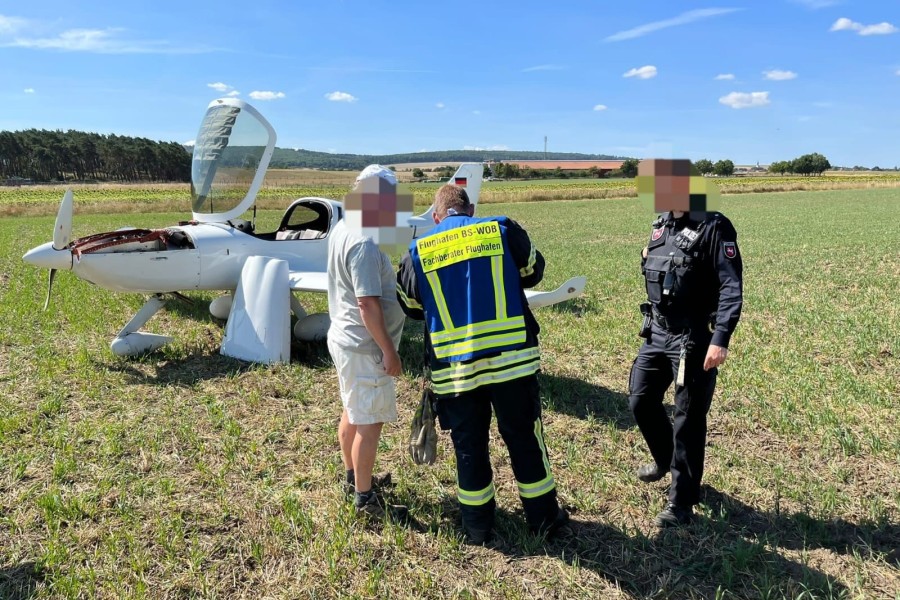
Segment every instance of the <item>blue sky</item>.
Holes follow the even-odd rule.
[[[0,3],[0,131],[28,128],[76,129],[184,142],[193,139],[208,101],[230,93],[253,103],[277,129],[279,146],[338,152],[385,153],[468,148],[542,150],[546,134],[550,150],[651,157],[730,158],[739,164],[766,163],[818,150],[837,165],[900,165],[900,1],[780,0],[732,2],[605,2],[574,0],[566,2],[423,2],[256,0],[251,2],[88,0],[81,2],[40,0]]]

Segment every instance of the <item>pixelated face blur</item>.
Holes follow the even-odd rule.
[[[686,159],[648,159],[640,162],[638,166],[637,186],[639,199],[647,206],[658,213],[669,211],[690,212],[692,217],[702,217],[708,211],[718,210],[720,197],[718,189],[715,183],[700,175],[696,168]]]
[[[359,180],[353,190],[347,194],[344,200],[345,221],[348,228],[372,239],[382,251],[390,254],[400,252],[407,248],[412,238],[412,229],[407,225],[413,210],[413,196],[381,177],[374,175]]]

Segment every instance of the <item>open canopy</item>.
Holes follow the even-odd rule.
[[[197,135],[193,152],[191,186],[193,219],[202,222],[223,222],[240,216],[252,206],[263,179],[274,149],[276,137],[274,130],[261,114],[248,104],[238,99],[226,98],[216,100],[210,103]]]

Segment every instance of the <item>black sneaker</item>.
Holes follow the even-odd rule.
[[[689,525],[693,519],[693,511],[692,507],[683,507],[670,502],[657,516],[655,521],[655,525],[660,528],[679,527]]]
[[[644,482],[650,483],[658,481],[668,474],[668,470],[663,470],[655,463],[641,465],[637,471],[637,478]]]
[[[381,492],[387,488],[393,487],[391,472],[383,472],[372,475],[372,491]],[[353,496],[356,490],[354,484],[346,481],[346,479],[342,481],[342,490],[346,496]]]
[[[356,495],[354,505],[354,509],[357,516],[371,522],[380,521],[387,519],[395,523],[407,523],[409,520],[409,512],[407,507],[403,505],[398,505],[388,504],[376,493],[370,492],[363,495]]]

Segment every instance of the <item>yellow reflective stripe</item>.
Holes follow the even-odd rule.
[[[517,482],[519,490],[520,496],[524,498],[535,498],[545,494],[555,489],[555,482],[552,475],[538,482],[531,484],[525,484]]]
[[[506,300],[505,284],[503,276],[503,255],[491,257],[491,268],[494,288],[495,304],[495,314],[497,319],[503,319],[507,318]]]
[[[438,382],[452,378],[462,378],[476,373],[480,371],[495,369],[512,363],[516,363],[531,359],[540,359],[540,348],[536,346],[523,349],[504,352],[496,356],[479,359],[470,363],[454,362],[448,367],[432,371],[432,380]]]
[[[492,481],[487,487],[481,490],[473,492],[464,490],[458,486],[458,501],[462,504],[473,506],[480,506],[485,504],[491,500],[495,494],[495,489]]]
[[[517,327],[524,327],[525,323],[524,315],[516,317],[479,322],[458,327],[450,330],[446,330],[432,334],[432,341],[436,344],[468,338],[479,334],[502,329],[511,329]]]
[[[436,305],[438,309],[439,317],[442,323],[443,329],[450,329],[454,328],[450,315],[442,290],[440,281],[436,273],[432,271],[427,273],[426,277],[431,289]]]
[[[495,371],[488,373],[482,373],[472,378],[461,380],[452,380],[440,383],[433,382],[433,388],[436,394],[443,394],[460,393],[472,390],[484,385],[500,383],[536,373],[540,367],[539,359],[529,363],[510,368],[506,370]]]
[[[443,359],[452,356],[459,355],[525,342],[527,338],[527,332],[523,329],[520,331],[481,337],[475,339],[453,344],[433,348],[435,355],[438,359]]]
[[[555,488],[555,482],[551,472],[542,430],[542,423],[540,419],[535,419],[534,434],[541,450],[542,459],[547,476],[543,479],[537,482],[525,484],[517,481],[520,494],[523,498],[534,498],[545,494],[551,491]]]
[[[403,291],[400,287],[397,287],[397,293],[401,301],[406,307],[410,308],[419,309],[423,309],[423,305],[413,298],[408,297]]]
[[[526,266],[520,269],[520,276],[525,277],[533,274],[536,261],[536,249],[535,245],[531,242],[529,258]]]

